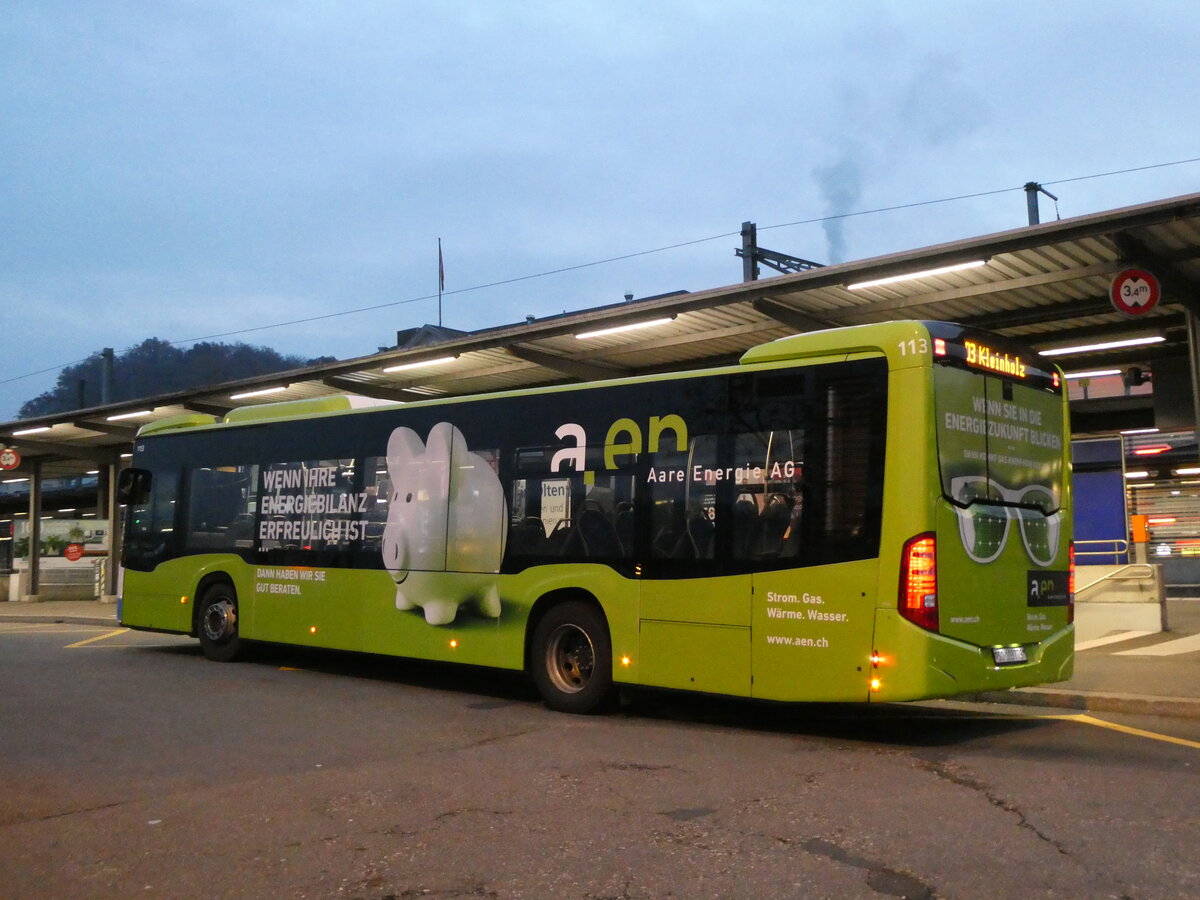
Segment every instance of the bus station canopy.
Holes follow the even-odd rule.
[[[1193,361],[1184,371],[1196,381],[1192,334],[1200,307],[1200,193],[1141,205],[697,292],[678,292],[466,333],[431,328],[421,330],[434,341],[275,374],[0,424],[0,444],[18,450],[24,462],[37,462],[42,475],[77,472],[116,462],[142,424],[194,411],[220,416],[237,406],[345,394],[397,401],[412,401],[702,367],[733,362],[751,346],[799,332],[906,318],[950,320],[1021,338],[1038,350],[1141,336],[1165,337],[1156,344],[1072,355],[1071,369],[1142,367],[1151,370],[1164,360]],[[1116,310],[1110,296],[1114,278],[1127,269],[1151,271],[1162,288],[1155,308],[1134,318]],[[1138,410],[1129,403],[1103,417],[1113,427],[1135,422]],[[1149,417],[1149,401],[1143,398],[1141,415]],[[969,263],[973,267],[930,272]]]

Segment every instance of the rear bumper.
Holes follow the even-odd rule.
[[[990,649],[926,631],[905,620],[895,610],[876,610],[874,649],[881,659],[875,673],[880,685],[871,695],[871,701],[882,702],[924,699],[1066,681],[1072,676],[1074,660],[1074,625],[1070,625],[1038,642],[1025,645],[1029,662],[1014,665],[996,666]]]

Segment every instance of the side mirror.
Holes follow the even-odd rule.
[[[126,468],[119,473],[117,485],[117,495],[119,502],[128,505],[145,505],[149,500],[151,495],[152,473],[147,470],[135,468]]]

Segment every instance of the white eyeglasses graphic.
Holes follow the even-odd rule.
[[[1005,547],[1012,520],[1016,518],[1027,555],[1039,567],[1049,567],[1057,555],[1062,518],[1061,511],[1048,515],[1040,511],[1054,505],[1055,497],[1052,491],[1043,485],[1033,484],[1020,489],[1008,489],[984,476],[971,475],[952,478],[949,485],[963,545],[969,557],[979,563],[990,563],[999,557]],[[1021,506],[1000,506],[1001,501]]]

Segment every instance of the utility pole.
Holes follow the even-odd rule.
[[[759,270],[756,259],[757,253],[757,231],[755,223],[746,221],[742,223],[741,229],[742,247],[739,254],[742,258],[743,266],[743,281],[748,282],[758,280]]]
[[[105,405],[111,402],[114,373],[114,352],[112,348],[103,348],[102,353],[101,396],[101,405]]]
[[[1027,196],[1027,205],[1029,225],[1032,226],[1040,223],[1038,193],[1044,194],[1053,200],[1057,203],[1059,198],[1048,191],[1041,185],[1035,182],[1028,182],[1023,186]]]
[[[762,263],[784,274],[791,274],[823,267],[822,264],[757,246],[757,231],[755,222],[742,222],[741,234],[743,246],[735,249],[735,255],[743,259],[743,282],[757,281],[760,274],[758,263]]]

